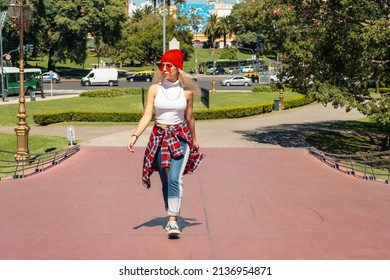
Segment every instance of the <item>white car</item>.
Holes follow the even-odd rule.
[[[253,66],[245,66],[242,68],[242,72],[245,73],[254,72],[254,70]]]
[[[42,78],[44,83],[49,83],[51,82],[51,78],[53,83],[59,83],[61,80],[60,75],[58,73],[54,72],[53,71],[50,75],[50,72],[44,72],[46,73],[42,73]]]
[[[235,86],[233,85],[240,86],[247,86],[252,85],[252,79],[242,76],[234,76],[228,79],[225,79],[221,81],[221,86]]]
[[[227,70],[227,74],[239,74],[240,72],[239,68],[237,67],[229,67]]]

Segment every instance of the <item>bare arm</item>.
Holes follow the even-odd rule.
[[[138,139],[147,127],[152,119],[154,107],[154,100],[157,93],[158,88],[159,84],[153,84],[149,89],[147,95],[145,110],[142,117],[138,123],[137,127],[130,139],[128,143],[128,149],[130,152],[134,152],[134,151],[133,147]]]
[[[193,140],[195,151],[198,151],[199,149],[199,145],[197,141],[195,127],[195,121],[193,113],[193,96],[194,94],[190,91],[185,91],[185,95],[187,100],[187,105],[185,113],[186,120],[188,123],[189,127]]]

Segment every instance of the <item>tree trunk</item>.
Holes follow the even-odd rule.
[[[48,56],[48,63],[47,68],[49,72],[50,70],[55,71],[55,63],[52,58],[54,54],[54,48],[50,48]]]

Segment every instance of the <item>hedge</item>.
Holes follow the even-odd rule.
[[[80,112],[71,111],[67,112],[54,113],[40,114],[36,114],[32,117],[35,123],[43,126],[56,123],[65,122],[119,122],[138,122],[142,116],[142,113],[138,113],[104,112]]]
[[[114,122],[138,122],[141,118],[143,114],[142,112],[138,113],[126,112],[93,112],[71,111],[63,112],[40,114],[36,114],[32,117],[35,123],[42,126],[62,122]],[[194,110],[194,116],[196,120],[218,119],[239,118],[261,114],[271,112],[273,109],[273,103],[268,103],[266,104],[261,104],[246,106],[240,106],[209,109],[202,109]],[[284,109],[302,106],[313,101],[303,96],[299,96],[284,102]]]

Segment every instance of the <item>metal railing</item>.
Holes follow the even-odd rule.
[[[37,154],[30,154],[28,162],[20,162],[16,160],[0,160],[0,180],[15,179],[25,178],[44,171],[50,168],[59,164],[63,161],[67,159],[72,156],[80,150],[80,146],[78,144],[67,149],[59,151],[53,152],[48,152]],[[15,153],[7,151],[0,150],[0,159],[2,154],[6,154],[14,156]]]
[[[325,163],[333,168],[346,174],[366,180],[383,182],[390,185],[390,150],[388,151],[372,153],[349,155],[333,154],[324,152],[315,148],[309,148],[310,153]]]

